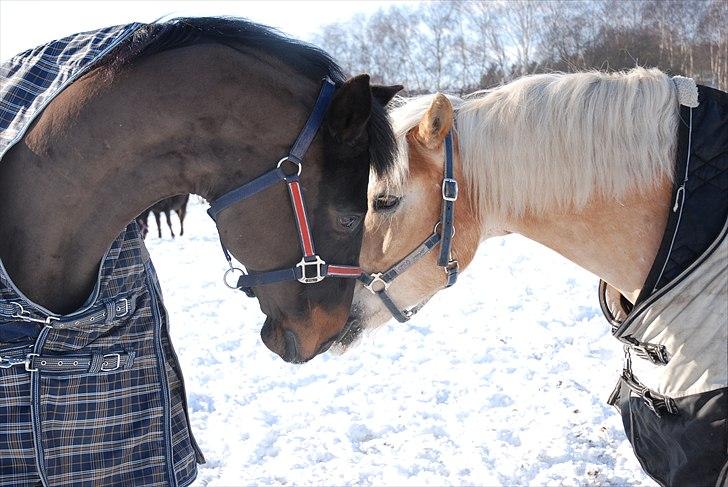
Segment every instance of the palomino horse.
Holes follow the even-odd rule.
[[[404,322],[434,294],[454,282],[458,270],[468,266],[479,244],[491,236],[517,233],[541,243],[602,278],[603,305],[613,320],[615,334],[637,358],[628,359],[621,382],[610,401],[622,407],[626,431],[645,470],[661,483],[673,485],[711,485],[725,481],[727,442],[726,327],[726,225],[728,177],[728,96],[705,87],[697,88],[689,78],[672,79],[659,71],[638,68],[626,73],[549,74],[523,78],[504,86],[461,99],[440,94],[405,100],[391,112],[400,150],[396,172],[385,178],[374,176],[369,189],[370,204],[360,262],[366,274],[355,293],[351,316],[338,347],[343,350],[363,331],[395,318]],[[667,373],[648,383],[644,364]],[[689,278],[682,277],[699,263],[704,270]],[[681,303],[679,311],[670,311],[671,303]]]
[[[57,40],[14,57],[0,72],[0,330],[0,485],[75,485],[91,481],[100,485],[190,485],[204,457],[194,440],[188,418],[182,373],[169,337],[169,326],[157,278],[133,217],[156,202],[178,194],[198,193],[211,202],[208,212],[217,224],[224,255],[230,264],[225,283],[257,297],[267,319],[261,334],[266,345],[288,361],[305,361],[329,347],[347,319],[357,275],[370,169],[381,175],[391,166],[396,142],[383,107],[399,88],[371,87],[365,74],[346,81],[335,63],[320,50],[283,37],[264,27],[234,19],[201,18],[109,27]],[[231,254],[247,266],[248,274],[233,267]]]

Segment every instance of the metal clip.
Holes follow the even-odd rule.
[[[14,302],[10,304],[18,307],[19,311],[10,316],[11,318],[18,319],[22,321],[29,322],[40,323],[45,325],[51,327],[51,322],[60,320],[58,317],[48,316],[44,319],[34,318],[30,316],[30,312],[24,309],[22,305],[18,302]]]
[[[459,262],[455,259],[453,259],[448,262],[448,264],[443,268],[446,276],[446,288],[450,287],[456,283],[459,271]]]
[[[669,362],[669,358],[666,347],[662,345],[646,343],[640,343],[639,345],[635,345],[632,347],[638,357],[648,360],[656,365],[665,365]]]
[[[374,273],[369,276],[372,281],[365,285],[364,287],[374,294],[378,294],[384,291],[389,287],[389,283],[382,279],[382,273]],[[378,288],[375,290],[375,284],[378,284]]]

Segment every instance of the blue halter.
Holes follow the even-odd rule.
[[[438,266],[443,267],[446,277],[446,288],[455,284],[459,271],[459,262],[451,257],[452,239],[455,233],[454,222],[454,204],[458,196],[458,184],[454,176],[452,144],[452,134],[450,131],[445,139],[445,151],[444,174],[441,187],[442,201],[443,199],[441,218],[435,226],[431,235],[419,246],[399,262],[384,272],[370,273],[363,272],[359,278],[366,288],[380,298],[395,319],[400,322],[406,322],[425,305],[425,300],[411,309],[400,309],[386,291],[392,281],[440,244],[440,252],[438,258]]]
[[[330,79],[325,78],[313,109],[287,156],[279,160],[275,168],[245,184],[224,194],[211,203],[207,213],[217,224],[217,218],[223,210],[280,182],[285,182],[288,188],[298,232],[298,237],[303,255],[302,259],[293,267],[258,273],[247,273],[242,269],[234,267],[230,253],[221,241],[222,249],[229,266],[224,275],[224,282],[230,288],[243,290],[250,297],[254,296],[252,287],[293,280],[306,284],[317,283],[329,276],[344,278],[358,278],[362,270],[357,266],[327,264],[316,252],[304,202],[300,178],[304,156],[317,133],[321,125],[335,90],[335,85]],[[236,272],[240,274],[235,284],[228,283],[228,276]],[[294,171],[286,172],[283,167],[284,164]]]

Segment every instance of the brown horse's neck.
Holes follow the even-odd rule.
[[[67,88],[46,109],[21,141],[2,160],[0,171],[0,257],[16,286],[32,300],[59,314],[78,309],[93,288],[100,260],[113,240],[134,217],[159,200],[176,194],[195,193],[210,199],[231,188],[231,181],[247,181],[269,167],[273,158],[284,151],[306,118],[305,99],[295,111],[288,107],[284,121],[273,117],[281,108],[280,93],[291,94],[291,81],[302,78],[274,61],[256,59],[215,44],[205,44],[164,52],[139,61],[111,80],[104,81],[104,73],[95,70]],[[311,95],[317,92],[313,82],[303,81],[311,85]]]
[[[664,233],[671,199],[672,184],[666,178],[653,191],[632,195],[622,201],[610,200],[596,201],[573,213],[556,213],[537,216],[527,214],[520,218],[512,218],[500,223],[499,228],[522,235],[548,247],[602,279],[617,289],[632,302],[636,300],[652,266]]]

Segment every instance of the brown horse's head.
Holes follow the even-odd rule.
[[[78,221],[94,224],[93,240],[76,231],[67,239],[68,221],[56,217],[50,235],[33,254],[54,256],[73,248],[75,256],[42,263],[52,276],[69,275],[69,284],[30,287],[32,296],[62,312],[76,310],[93,284],[100,255],[131,219],[156,202],[173,195],[197,193],[211,202],[271,171],[291,152],[300,133],[308,126],[305,153],[293,152],[302,169],[295,189],[301,188],[316,255],[326,263],[357,266],[367,205],[367,187],[370,170],[382,176],[392,164],[396,145],[384,106],[401,87],[372,87],[366,74],[347,80],[333,60],[319,49],[281,35],[264,26],[233,18],[184,18],[141,26],[86,75],[74,82],[51,103],[19,146],[13,166],[3,159],[3,203],[0,207],[2,229],[14,228],[42,211],[41,205],[26,205],[24,185],[34,177],[27,169],[47,164],[68,174],[83,173],[83,179],[65,178],[61,194]],[[327,277],[323,281],[305,284],[296,280],[251,287],[267,319],[261,335],[268,347],[289,361],[307,361],[332,343],[346,323],[354,288],[354,279]],[[286,174],[264,190],[213,212],[224,247],[252,273],[294,268],[303,256],[287,186],[291,164],[280,167]],[[23,250],[32,235],[14,231],[18,238],[0,248],[13,269],[27,269],[19,279],[25,289],[36,280]],[[327,89],[324,104],[316,103],[325,78]],[[317,106],[315,127],[305,123]],[[50,185],[52,172],[40,170]]]
[[[383,176],[373,174],[368,191],[369,209],[365,221],[364,240],[359,264],[367,273],[384,272],[399,262],[419,246],[431,235],[441,216],[444,154],[444,141],[454,122],[452,103],[443,94],[410,99],[391,111],[391,115],[399,148],[399,154],[394,171]],[[405,310],[422,304],[444,287],[446,280],[443,268],[437,265],[437,247],[396,278],[387,288],[387,293],[401,310]],[[468,188],[463,183],[456,136],[453,153],[456,177],[460,182],[460,193],[455,206],[455,234],[451,254],[459,263],[461,269],[470,264],[479,243],[480,227],[474,212]],[[355,292],[352,308],[345,332],[339,340],[339,346],[344,349],[355,340],[364,329],[376,327],[390,320],[393,316],[378,296],[359,283]]]
[[[316,252],[325,262],[332,264],[357,265],[362,241],[363,223],[367,208],[366,197],[370,170],[382,176],[394,154],[394,139],[383,107],[400,88],[370,86],[368,75],[360,75],[341,84],[334,95],[317,138],[307,152],[302,168],[300,179]],[[340,334],[349,313],[355,280],[327,276],[322,282],[307,284],[291,281],[254,287],[253,291],[267,317],[261,335],[265,344],[287,361],[296,362],[306,361],[328,348]],[[303,256],[286,185],[282,183],[255,196],[255,204],[243,203],[222,212],[217,221],[223,242],[233,255],[253,274],[295,265]],[[281,124],[294,130],[296,126],[282,120]]]

